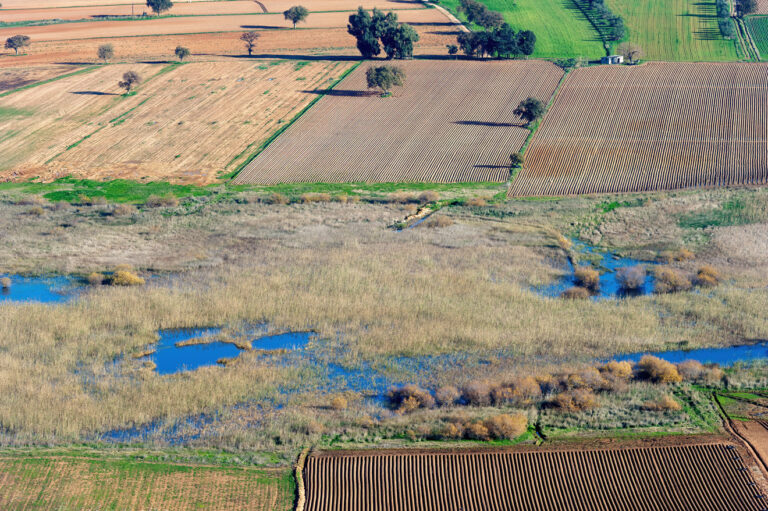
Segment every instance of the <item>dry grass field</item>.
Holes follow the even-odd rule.
[[[19,179],[34,177],[49,180],[66,175],[103,179],[126,178],[136,179],[149,178],[201,184],[213,183],[219,173],[240,163],[281,124],[287,122],[315,97],[303,90],[327,87],[352,64],[332,61],[290,62],[229,61],[225,62],[200,62],[165,68],[166,72],[144,83],[134,97],[122,97],[116,84],[125,69],[136,69],[147,79],[164,68],[158,65],[121,65],[104,67],[90,73],[74,76],[0,98],[0,124],[8,131],[0,141],[0,177]]]
[[[41,66],[35,66],[16,68],[0,68],[0,93],[35,83],[43,81],[76,71],[80,68],[79,67],[70,65],[43,65]]]
[[[768,112],[768,66],[761,64],[685,64],[650,63],[637,67],[598,67],[579,69],[568,77],[525,154],[526,162],[510,189],[510,196],[555,195],[607,192],[645,191],[709,186],[758,184],[768,182],[768,127],[764,121]]]
[[[483,511],[600,509],[605,511],[663,509],[714,511],[760,510],[764,508],[759,487],[732,445],[715,443],[641,448],[550,450],[492,450],[467,453],[394,452],[346,453],[338,451],[309,455],[304,473],[307,495],[307,511],[353,510],[386,511],[452,510]]]
[[[412,61],[400,63],[407,76],[405,87],[395,89],[392,97],[382,98],[366,89],[365,76],[368,65],[362,65],[293,125],[245,168],[236,179],[237,183],[328,182],[366,181],[373,182],[423,181],[430,182],[487,181],[505,182],[508,178],[509,154],[521,148],[529,133],[512,112],[521,100],[532,96],[548,102],[562,75],[562,71],[551,63],[540,61],[491,62]]]
[[[50,511],[70,511],[103,509],[184,511],[195,509],[207,509],[239,511],[288,511],[292,509],[294,494],[291,472],[286,469],[220,468],[136,462],[121,460],[74,458],[66,456],[54,457],[33,456],[0,457],[0,509],[7,511],[39,510]]]

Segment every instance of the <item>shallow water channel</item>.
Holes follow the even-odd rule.
[[[652,355],[673,363],[679,363],[688,360],[696,360],[703,364],[714,363],[724,366],[730,366],[739,362],[749,362],[757,360],[768,359],[768,342],[761,342],[756,344],[733,346],[721,348],[706,348],[702,349],[639,353],[616,356],[614,360],[623,361],[637,362],[645,355]]]
[[[83,287],[77,280],[70,277],[59,276],[55,277],[26,277],[15,275],[0,274],[0,279],[10,278],[10,284],[7,288],[0,284],[0,302],[28,302],[51,303],[60,303],[74,298]]]

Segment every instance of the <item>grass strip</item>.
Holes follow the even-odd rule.
[[[268,139],[263,142],[253,154],[242,163],[232,172],[220,176],[220,179],[227,180],[232,180],[278,137],[297,121],[303,115],[313,106],[325,96],[325,94],[320,94],[311,101],[286,124],[273,133]],[[331,83],[327,90],[332,90],[363,63],[363,61],[359,61],[343,73],[338,79]],[[247,153],[253,145],[253,143],[242,152],[235,157],[227,166],[227,167]]]
[[[94,65],[67,74],[62,75],[38,82],[33,83],[11,90],[4,92],[0,94],[0,98],[8,96],[8,95],[32,88],[50,83],[63,79],[81,74],[84,74],[93,71],[101,66]]]

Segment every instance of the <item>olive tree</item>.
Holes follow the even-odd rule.
[[[544,111],[544,106],[542,102],[535,98],[530,97],[520,103],[513,113],[526,121],[526,126],[528,126],[543,115]]]
[[[297,23],[305,21],[309,14],[309,10],[302,6],[294,6],[283,12],[284,18],[289,21],[293,22],[293,28],[295,29]]]
[[[625,42],[618,45],[617,50],[619,54],[623,55],[625,59],[629,60],[629,63],[633,64],[639,59],[643,56],[643,52],[642,48],[638,45],[633,43]]]
[[[401,67],[388,65],[382,66],[373,66],[369,68],[366,73],[367,84],[368,88],[377,88],[381,90],[382,94],[386,94],[394,86],[403,86],[405,79],[405,74]]]
[[[126,93],[130,93],[133,87],[141,82],[141,76],[136,72],[131,70],[124,73],[122,81],[118,82],[118,86],[125,89]]]
[[[188,48],[178,45],[180,46],[177,46],[174,52],[179,61],[183,61],[184,59],[190,55],[190,51]]]
[[[105,65],[114,55],[114,48],[112,44],[104,44],[99,47],[97,53],[98,58],[104,61]]]
[[[18,56],[19,49],[29,46],[31,43],[30,37],[25,35],[17,35],[10,37],[6,40],[5,47],[7,49],[13,49]]]
[[[171,0],[147,0],[146,5],[157,15],[169,10],[174,6]]]

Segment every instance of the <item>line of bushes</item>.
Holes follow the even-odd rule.
[[[621,41],[626,36],[626,26],[622,17],[613,13],[605,4],[604,0],[573,0],[574,2],[590,21],[597,30],[607,50],[609,43]]]
[[[531,30],[523,30],[516,32],[509,24],[505,23],[502,14],[488,9],[485,5],[474,0],[461,0],[459,10],[464,13],[469,21],[481,26],[485,30],[462,33],[457,38],[457,45],[448,45],[449,54],[453,55],[457,53],[459,49],[468,57],[478,56],[482,58],[489,56],[500,58],[518,58],[522,56],[530,56],[535,51],[536,37]]]
[[[735,29],[730,18],[730,6],[727,0],[716,0],[716,13],[720,32],[722,36],[728,39],[731,39],[735,37]]]

